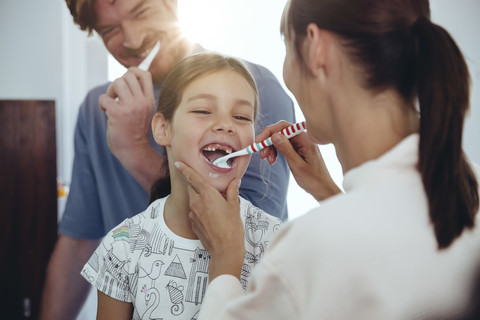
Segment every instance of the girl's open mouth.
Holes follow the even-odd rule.
[[[226,155],[230,154],[236,150],[231,147],[231,146],[219,144],[217,143],[212,143],[214,144],[209,144],[203,147],[201,150],[204,156],[211,165],[216,159],[217,159]],[[229,161],[229,165],[233,168],[234,165],[236,161],[234,160],[237,158],[233,158],[228,160]],[[217,169],[219,167],[213,166]]]

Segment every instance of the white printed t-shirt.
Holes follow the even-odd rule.
[[[208,268],[210,256],[199,240],[186,239],[175,234],[166,226],[163,213],[166,197],[154,202],[143,212],[125,220],[108,233],[82,270],[81,275],[100,291],[115,299],[133,304],[134,310],[133,319],[196,319],[208,284]],[[254,267],[262,257],[268,244],[280,227],[280,220],[269,215],[246,200],[240,197],[240,211],[245,231],[245,246],[246,252],[241,277],[242,286],[245,290]]]

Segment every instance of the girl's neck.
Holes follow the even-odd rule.
[[[174,185],[172,185],[172,191],[169,197],[167,198],[164,209],[164,219],[167,226],[172,232],[181,237],[189,239],[198,239],[197,235],[193,232],[189,218],[190,211],[188,194],[186,188],[182,190],[175,190]]]

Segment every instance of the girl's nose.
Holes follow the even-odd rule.
[[[141,28],[142,27],[138,25],[138,22],[132,21],[126,20],[128,21],[124,21],[122,25],[124,36],[123,46],[126,48],[131,49],[140,49],[144,40],[144,32],[142,32]]]
[[[215,123],[214,126],[214,131],[221,133],[221,132],[231,134],[235,132],[234,127],[234,126],[230,117],[223,116],[217,118]]]

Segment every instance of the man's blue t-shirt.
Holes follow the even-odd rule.
[[[149,201],[149,194],[130,174],[110,151],[107,141],[107,118],[98,105],[99,96],[106,92],[109,82],[91,90],[80,107],[74,138],[75,152],[71,184],[66,206],[59,228],[59,233],[78,239],[99,239],[120,222],[146,209]],[[288,218],[286,197],[290,172],[285,159],[280,154],[273,166],[260,159],[259,155],[253,155],[240,187],[240,195],[266,212],[283,220]],[[293,103],[272,73],[264,67],[244,61],[254,77],[258,88],[260,107],[256,123],[256,134],[260,133],[264,127],[282,120],[295,123]],[[156,89],[156,99],[160,89]],[[155,147],[160,152],[160,146]]]

